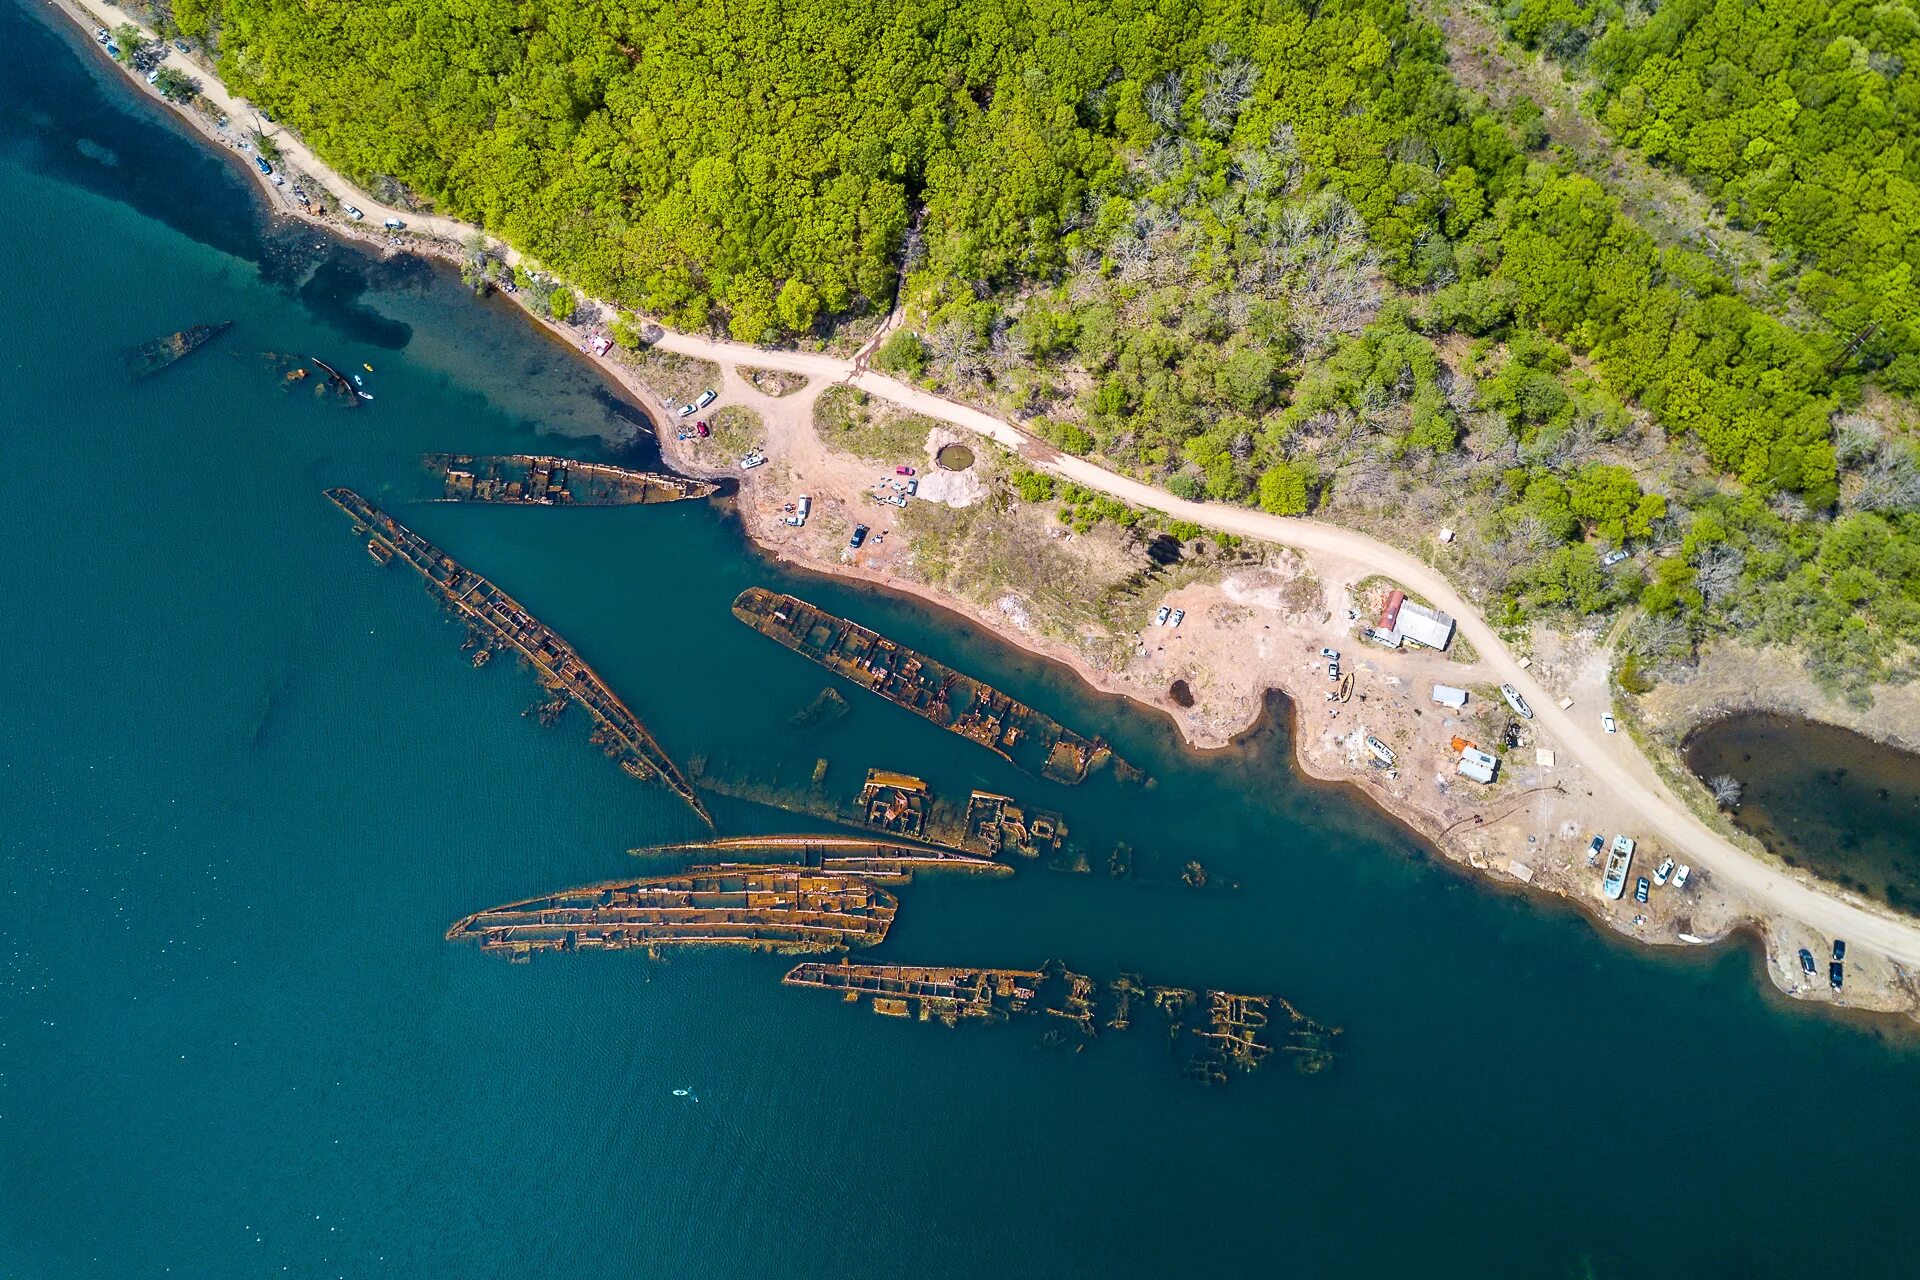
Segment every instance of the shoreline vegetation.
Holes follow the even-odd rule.
[[[852,361],[668,335],[648,352],[677,361],[691,380],[667,393],[685,399],[692,383],[712,369],[724,405],[759,415],[775,465],[744,475],[738,506],[745,530],[758,548],[797,566],[920,597],[987,626],[1020,647],[1063,664],[1101,691],[1165,710],[1195,748],[1218,747],[1257,727],[1268,688],[1282,691],[1293,709],[1295,758],[1301,773],[1320,782],[1338,782],[1432,842],[1449,858],[1502,885],[1563,896],[1595,920],[1639,942],[1714,942],[1750,925],[1762,939],[1772,983],[1791,996],[1830,998],[1798,979],[1794,948],[1819,935],[1791,912],[1763,905],[1731,879],[1705,875],[1681,909],[1641,912],[1633,921],[1598,900],[1578,855],[1590,830],[1612,830],[1608,786],[1658,784],[1652,764],[1605,762],[1598,777],[1545,751],[1531,769],[1520,754],[1485,796],[1467,796],[1442,775],[1368,768],[1356,718],[1316,702],[1317,648],[1356,645],[1346,611],[1370,602],[1362,582],[1379,570],[1353,555],[1353,539],[1280,538],[1285,545],[1251,554],[1233,532],[1236,508],[1209,503],[1203,523],[1229,532],[1205,534],[1180,514],[1200,506],[1178,492],[1146,494],[1148,543],[1193,544],[1205,550],[1184,571],[1149,573],[1119,607],[1097,622],[1126,636],[1107,661],[1074,642],[1095,627],[1085,620],[1066,638],[1037,628],[1019,595],[933,579],[915,561],[913,545],[938,545],[942,536],[1003,537],[974,513],[1016,491],[1030,507],[1047,501],[1069,530],[1074,555],[1134,567],[1116,548],[1138,553],[1140,509],[1076,486],[1073,476],[1118,478],[1086,465],[1043,420],[1018,428],[923,392],[891,397],[908,407],[943,406],[912,453],[931,480],[932,459],[946,444],[986,445],[974,472],[992,473],[986,493],[962,488],[935,503],[917,503],[885,528],[905,555],[855,564],[837,551],[851,525],[875,510],[870,461],[825,447],[815,421],[830,381],[865,396],[874,376],[865,372],[865,356],[885,349],[901,329],[897,312]],[[516,251],[447,217],[397,210],[405,229],[380,230],[340,219],[337,211],[352,202],[371,219],[396,208],[364,195],[283,129],[270,127],[281,170],[291,169],[315,202],[300,208],[236,153],[277,211],[388,250],[430,254],[471,270],[476,256],[494,255],[512,282]],[[1422,724],[1425,681],[1467,685],[1477,714],[1496,703],[1507,647],[1489,629],[1464,663],[1442,654],[1367,654],[1358,658],[1377,679],[1365,714],[1379,733],[1431,738],[1439,715]],[[622,314],[545,278],[520,307],[559,340],[574,348],[647,405],[669,460],[707,474],[734,474],[729,459],[707,460],[670,437],[676,420],[661,391],[622,351],[596,351],[583,341],[583,322],[609,318],[617,338]],[[1575,639],[1548,654],[1535,671],[1578,697],[1590,717],[1614,698],[1604,646]],[[1920,1002],[1897,962],[1862,953],[1849,976],[1845,1005],[1920,1016]],[[198,109],[168,92],[164,97],[209,140],[232,152],[238,104],[204,65],[190,64],[203,103],[219,97],[233,108]],[[805,483],[823,508],[805,529],[792,529],[780,499]],[[1158,600],[1188,610],[1190,622],[1177,632],[1154,631],[1151,613]],[[1059,527],[1043,531],[1028,548],[1037,557],[1067,556]],[[1848,896],[1800,877],[1800,904]],[[1403,555],[1408,582],[1417,573],[1453,593],[1426,564]],[[85,32],[93,29],[89,7],[56,1]],[[917,508],[932,508],[941,522],[975,521],[962,533],[930,525]],[[906,435],[882,433],[890,455],[900,455]],[[1254,538],[1272,537],[1266,524],[1241,520]],[[1493,720],[1458,723],[1490,738]],[[1462,629],[1480,624],[1463,600]],[[1524,812],[1531,832],[1505,820]]]

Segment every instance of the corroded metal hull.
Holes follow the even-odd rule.
[[[1091,770],[1111,760],[1122,774],[1137,776],[1102,740],[1081,735],[997,689],[848,620],[826,612],[794,597],[754,588],[741,593],[732,606],[736,617],[770,638],[909,711],[990,750],[1031,773],[1069,784],[1083,782]]]
[[[493,908],[457,921],[447,932],[448,940],[477,943],[483,950],[520,958],[539,951],[609,950],[671,946],[733,946],[776,951],[828,951],[875,945],[885,937],[898,907],[895,897],[866,878],[804,867],[775,865],[755,867],[696,867],[679,874],[589,885]]]
[[[602,506],[648,504],[702,498],[712,495],[718,487],[709,482],[603,464],[539,455],[501,455],[427,454],[422,460],[427,469],[443,477],[445,501],[568,506]]]
[[[134,349],[128,358],[129,372],[135,380],[151,376],[165,369],[199,348],[232,326],[232,321],[206,325],[195,325],[169,335],[151,340]]]
[[[326,496],[355,520],[370,537],[369,549],[402,559],[426,579],[430,589],[489,642],[499,642],[517,651],[531,663],[549,689],[567,695],[584,707],[596,721],[595,741],[630,774],[641,779],[658,778],[710,826],[713,821],[689,781],[632,713],[566,640],[546,626],[491,581],[465,568],[436,546],[410,530],[348,488],[328,489]],[[476,665],[490,652],[483,648]]]

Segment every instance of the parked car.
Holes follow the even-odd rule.
[[[1668,856],[1657,868],[1654,877],[1654,883],[1658,886],[1664,886],[1671,877],[1675,866],[1674,860]]]
[[[701,394],[694,408],[703,408],[712,403],[717,397],[717,392],[712,389],[708,389]]]
[[[1809,976],[1813,975],[1816,971],[1815,959],[1810,950],[1803,948],[1798,951],[1799,960],[1804,973]]]
[[[1184,620],[1185,614],[1184,609],[1175,609],[1170,618],[1170,625],[1175,628],[1178,628]]]
[[[1596,834],[1592,838],[1588,848],[1587,861],[1589,865],[1596,865],[1605,845],[1604,836]]]
[[[1171,607],[1163,605],[1157,609],[1154,619],[1154,625],[1158,626],[1165,625],[1169,618],[1171,613]]]
[[[1691,867],[1687,864],[1681,864],[1676,870],[1673,881],[1673,886],[1676,890],[1683,889],[1686,885],[1691,873]]]
[[[147,84],[152,85],[157,81],[159,74],[159,68],[154,68],[147,73],[145,79]]]
[[[1649,900],[1650,885],[1647,877],[1643,876],[1637,878],[1635,893],[1635,901],[1645,905]]]
[[[272,165],[262,156],[255,156],[254,159],[256,166],[263,175],[271,175],[273,171]]]
[[[1836,939],[1833,945],[1831,959],[1836,962],[1844,961],[1846,955],[1847,945],[1844,939]]]
[[[1601,720],[1605,732],[1609,734],[1615,734],[1617,731],[1617,724],[1615,719],[1611,713],[1603,713]]]
[[[1340,656],[1339,651],[1329,647],[1323,647],[1319,650],[1320,656],[1337,661]]]
[[[344,212],[353,220],[358,221],[363,220],[364,214],[354,206],[349,205],[344,207]]]
[[[383,227],[389,230],[396,230],[404,229],[406,224],[401,219],[389,217],[383,221]]]
[[[917,479],[910,479],[907,483],[904,490],[905,495],[910,496],[917,496]]]
[[[690,417],[696,411],[697,405],[689,404],[679,410],[678,416],[682,418]]]
[[[1329,662],[1328,667],[1328,675],[1329,679],[1338,681],[1341,677],[1341,671],[1338,662]]]
[[[1625,549],[1617,549],[1606,554],[1602,559],[1603,567],[1610,567],[1628,559],[1631,553]]]
[[[1834,962],[1829,965],[1829,983],[1832,990],[1839,991],[1843,986],[1844,979],[1842,963]]]
[[[855,528],[849,542],[849,549],[858,549],[865,541],[869,533],[869,527],[863,524],[858,524]]]
[[[916,469],[911,466],[902,465],[896,467],[895,471],[897,475],[910,477],[916,475]]]
[[[707,422],[703,420],[698,420],[695,425],[696,435],[702,439],[708,438],[710,434],[710,428]]]

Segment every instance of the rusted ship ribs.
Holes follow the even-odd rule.
[[[875,883],[892,884],[908,882],[917,871],[949,871],[996,876],[1012,875],[1012,866],[988,859],[943,849],[924,848],[897,842],[807,834],[736,837],[631,850],[635,856],[688,855],[719,859],[729,855],[766,854],[775,859],[835,873],[857,875]],[[717,861],[717,865],[732,868],[759,866],[758,862]]]
[[[679,874],[589,885],[493,908],[459,920],[446,932],[448,940],[476,942],[484,950],[519,960],[539,951],[605,950],[670,946],[738,946],[750,949],[796,952],[828,951],[875,945],[885,937],[898,907],[895,897],[867,878],[799,866],[774,865],[750,867],[695,867]]]
[[[1097,1036],[1096,983],[1055,961],[1035,970],[860,963],[844,958],[837,963],[806,962],[791,969],[782,981],[788,985],[838,991],[849,1003],[868,999],[877,1014],[956,1024],[963,1019],[1003,1022],[1020,1015],[1037,1014],[1060,1020],[1089,1040]],[[1230,1071],[1254,1071],[1277,1051],[1287,1054],[1302,1073],[1322,1071],[1332,1062],[1338,1029],[1316,1024],[1279,997],[1145,985],[1138,974],[1122,974],[1108,986],[1107,1029],[1124,1032],[1135,1023],[1135,1005],[1147,1002],[1166,1024],[1169,1043],[1181,1057],[1181,1072],[1192,1080],[1222,1083]],[[1267,1038],[1276,1021],[1274,1006],[1285,1016],[1280,1044]],[[1062,1028],[1057,1024],[1047,1032],[1048,1041],[1058,1041]]]
[[[1138,772],[1118,759],[1101,739],[1085,737],[997,689],[848,620],[826,612],[794,597],[753,587],[737,597],[732,610],[741,621],[839,675],[932,722],[990,750],[1031,773],[1071,784],[1082,782],[1092,769],[1112,760],[1121,776],[1138,778]]]
[[[569,644],[488,579],[469,570],[348,488],[333,488],[325,492],[370,537],[370,551],[384,547],[425,577],[432,591],[483,636],[481,653],[490,641],[502,642],[528,658],[549,690],[564,691],[587,710],[596,722],[594,740],[631,775],[642,780],[656,777],[711,827],[713,821],[691,784],[634,715]]]
[[[603,506],[658,503],[703,498],[717,492],[717,484],[677,476],[550,456],[521,454],[484,456],[440,453],[424,455],[424,466],[444,479],[444,501],[540,505]]]

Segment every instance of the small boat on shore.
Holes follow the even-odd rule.
[[[1603,885],[1604,896],[1612,900],[1618,900],[1623,896],[1626,880],[1635,847],[1635,841],[1624,835],[1615,835],[1606,866]]]
[[[1503,698],[1514,712],[1525,719],[1532,719],[1534,714],[1530,707],[1516,688],[1510,684],[1501,684],[1500,689]]]
[[[1377,736],[1369,735],[1365,737],[1365,744],[1369,752],[1384,765],[1391,767],[1395,763],[1396,757],[1394,752],[1381,740]]]

